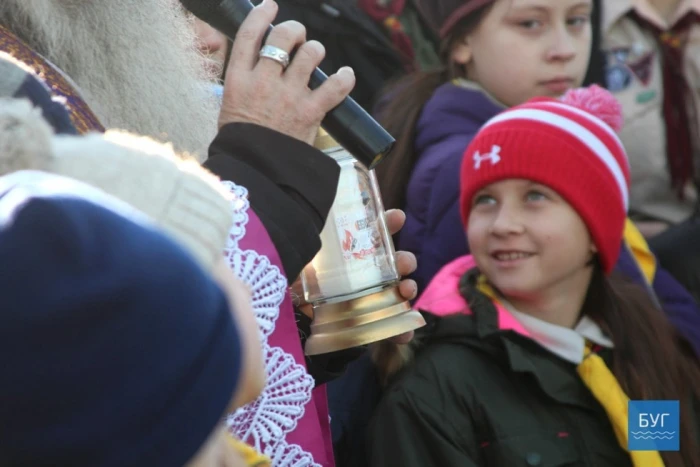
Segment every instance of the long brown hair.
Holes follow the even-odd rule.
[[[433,71],[412,73],[390,86],[383,94],[391,98],[386,104],[382,105],[378,113],[379,120],[386,130],[396,138],[396,144],[389,158],[377,167],[376,171],[385,209],[404,208],[407,182],[418,157],[414,149],[415,129],[423,107],[439,86],[456,78],[466,78],[466,72],[463,66],[452,62],[450,56],[455,45],[476,28],[493,4],[489,4],[478,9],[460,21],[441,42],[439,53],[443,66]]]
[[[700,466],[700,446],[697,441],[700,427],[694,407],[700,400],[700,363],[692,348],[659,308],[649,298],[648,293],[637,284],[616,273],[606,278],[596,264],[582,312],[598,323],[601,328],[609,334],[615,345],[612,370],[627,395],[633,400],[680,400],[680,452],[660,452],[666,466]]]

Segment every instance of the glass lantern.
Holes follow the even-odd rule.
[[[374,171],[370,171],[322,130],[314,144],[340,165],[340,179],[335,200],[321,234],[322,248],[313,260],[302,270],[301,279],[305,301],[312,304],[314,312],[311,335],[307,340],[305,350],[307,355],[326,353],[367,344],[413,330],[425,324],[422,317],[400,294],[398,288],[400,277],[397,271],[393,243],[386,224],[385,215],[378,184]]]

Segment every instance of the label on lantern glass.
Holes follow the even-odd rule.
[[[366,213],[365,210],[342,214],[336,218],[336,227],[341,244],[342,255],[344,260],[349,263],[354,263],[366,260],[372,264],[374,256],[376,252],[375,231],[374,227]]]
[[[321,299],[331,299],[350,295],[396,280],[393,258],[386,246],[382,234],[384,226],[380,221],[377,203],[373,197],[370,177],[366,171],[352,164],[341,164],[341,175],[335,201],[329,214],[328,220],[321,234],[322,248],[304,274],[306,299],[312,302]]]
[[[372,211],[373,205],[369,200],[367,192],[358,190],[356,185],[343,199],[350,202],[346,204],[341,202],[333,212],[339,250],[342,257],[342,263],[336,266],[341,268],[346,279],[346,287],[345,294],[354,292],[379,285],[382,281],[382,272],[377,263],[377,255],[385,253],[378,236],[376,221],[376,214]]]

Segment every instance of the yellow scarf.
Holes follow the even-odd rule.
[[[604,361],[599,355],[591,352],[587,345],[585,352],[584,360],[577,367],[578,374],[594,396],[605,410],[611,423],[620,446],[627,451],[628,441],[628,403],[629,399]],[[634,467],[663,467],[664,463],[658,451],[628,451]]]
[[[642,271],[648,283],[653,285],[656,269],[656,258],[650,250],[648,245],[645,239],[631,220],[626,219],[624,234],[624,240],[631,252],[635,260]]]
[[[229,443],[238,453],[243,459],[247,467],[271,467],[271,460],[256,451],[250,446],[237,439],[232,436],[227,437]]]
[[[663,467],[664,463],[658,451],[628,451],[628,397],[613,374],[600,356],[591,352],[589,346],[586,346],[584,358],[577,368],[578,373],[584,383],[605,410],[612,425],[617,439],[621,447],[629,452],[634,467]],[[501,306],[496,294],[487,282],[485,276],[481,275],[477,283],[477,288],[495,302]]]

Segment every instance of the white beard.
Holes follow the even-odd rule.
[[[0,22],[18,35],[73,79],[91,108],[106,127],[127,130],[171,142],[178,150],[193,153],[202,161],[216,131],[218,104],[210,88],[212,76],[208,76],[203,57],[197,50],[193,27],[176,0],[0,0]]]

